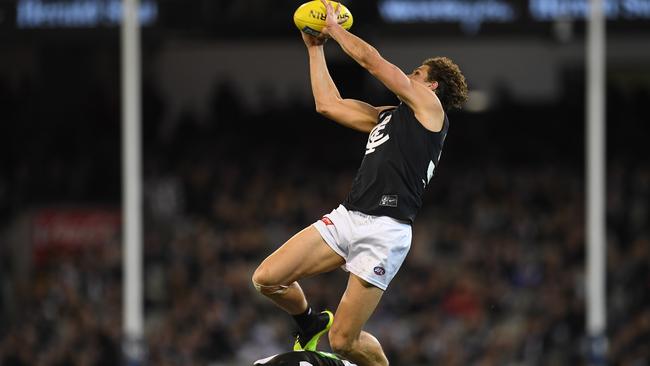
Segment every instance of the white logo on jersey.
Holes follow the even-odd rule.
[[[433,175],[435,168],[435,163],[432,161],[434,160],[430,160],[427,171],[427,180],[422,179],[423,186],[426,187],[426,186],[430,181]]]
[[[428,166],[427,175],[427,183],[430,182],[431,179],[433,175],[435,167],[433,160],[431,160]]]
[[[389,140],[389,134],[384,134],[383,130],[391,119],[392,115],[389,114],[383,121],[373,128],[370,134],[367,142],[365,156],[375,151],[377,147]]]

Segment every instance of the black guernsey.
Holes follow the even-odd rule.
[[[300,351],[293,351],[271,357],[261,360],[255,362],[254,365],[283,366],[356,366],[348,361],[341,360],[335,355],[322,352]]]
[[[402,103],[396,108],[380,112],[377,124],[370,133],[367,143],[364,158],[353,182],[351,190],[343,204],[347,209],[377,216],[387,216],[412,223],[422,204],[422,196],[438,163],[449,126],[449,121],[445,113],[442,130],[436,133],[426,129],[416,118],[413,111],[406,104]]]

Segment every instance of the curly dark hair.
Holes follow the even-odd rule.
[[[466,101],[468,97],[468,88],[465,79],[458,66],[450,59],[446,57],[435,57],[424,60],[423,65],[429,66],[429,69],[427,81],[438,81],[438,87],[435,91],[441,102],[444,109],[460,109]]]

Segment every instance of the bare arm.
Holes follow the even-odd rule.
[[[444,112],[441,104],[434,92],[425,84],[411,80],[405,73],[396,66],[384,59],[374,47],[341,27],[336,21],[336,15],[329,16],[334,13],[334,9],[327,1],[321,0],[327,8],[327,27],[323,30],[324,34],[328,35],[336,41],[346,53],[393,92],[413,110],[417,118],[424,127],[434,131],[439,131],[442,127]]]
[[[302,34],[308,49],[311,85],[317,112],[347,127],[364,132],[370,132],[377,122],[379,112],[384,108],[378,108],[364,102],[352,99],[343,99],[340,94],[329,73],[327,66],[322,43],[317,39],[309,35]]]

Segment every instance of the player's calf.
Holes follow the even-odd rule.
[[[347,332],[338,329],[334,327],[329,331],[329,338],[330,346],[335,353],[353,361],[360,366],[369,366],[371,365],[388,366],[389,363],[379,343],[375,337],[366,332],[362,331],[356,336]]]
[[[335,353],[344,356],[350,354],[353,350],[354,344],[357,337],[352,337],[344,333],[340,332],[335,329],[331,329],[328,336],[329,340],[330,346]]]

